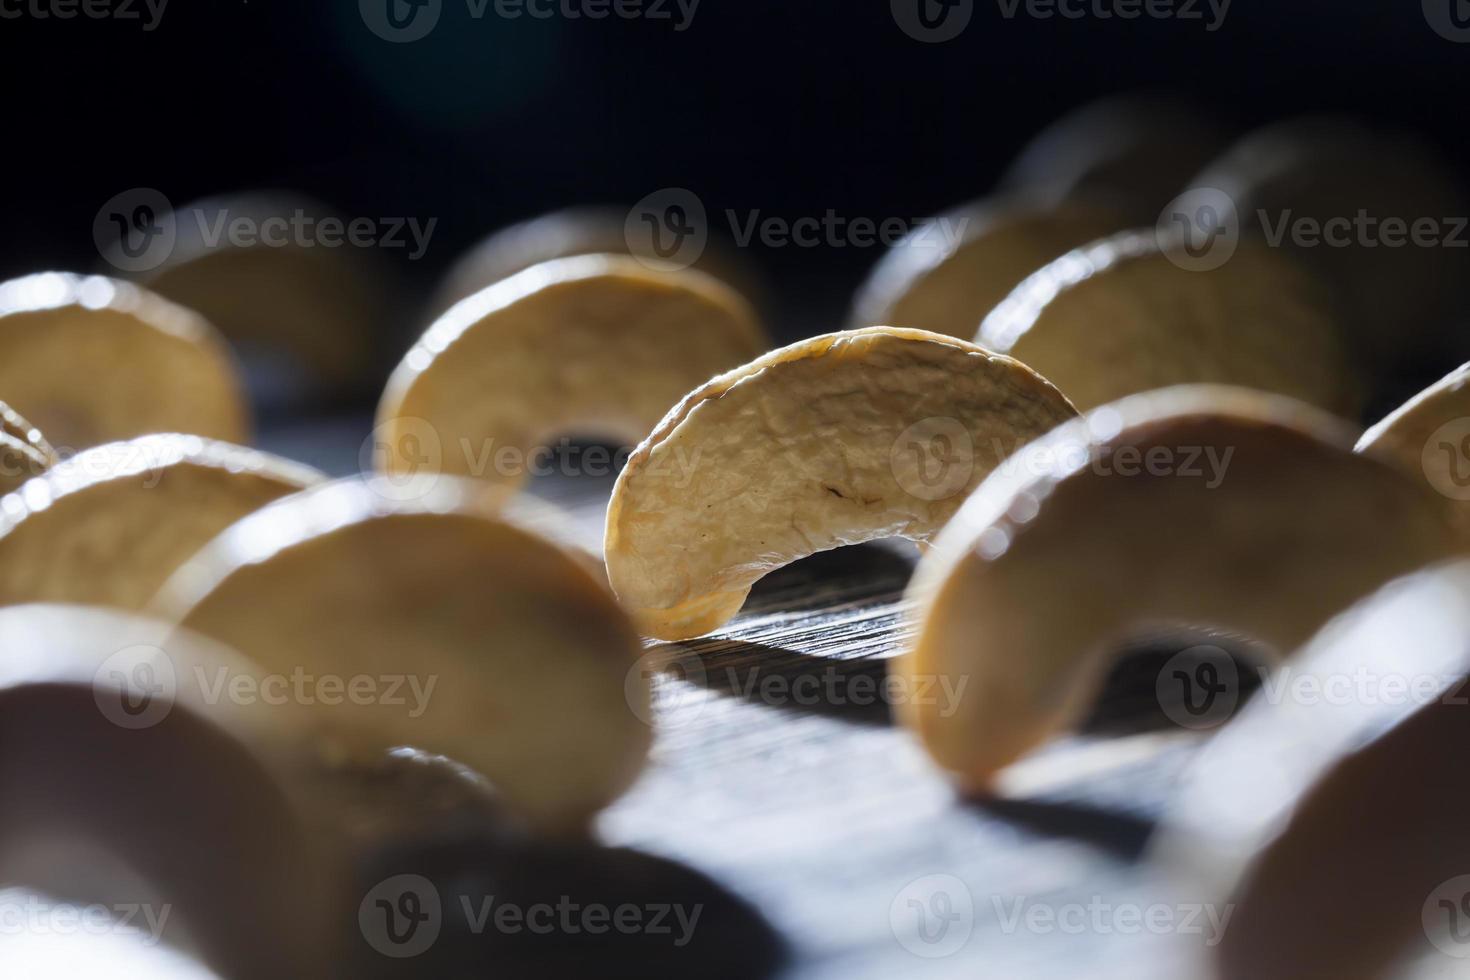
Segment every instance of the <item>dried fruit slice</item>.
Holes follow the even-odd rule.
[[[287,394],[338,394],[363,388],[380,367],[374,355],[391,315],[391,297],[383,285],[383,271],[372,264],[362,248],[330,247],[332,240],[352,244],[352,225],[314,201],[264,193],[194,202],[172,214],[177,238],[166,261],[142,277],[150,289],[207,317],[250,361],[268,364],[273,385],[288,377]],[[230,230],[236,226],[248,230],[244,238]]]
[[[159,614],[228,643],[269,671],[346,678],[345,691],[320,706],[348,756],[375,759],[393,746],[409,746],[463,763],[487,778],[514,812],[547,832],[578,831],[637,777],[651,738],[638,712],[646,713],[651,684],[636,668],[641,647],[624,612],[575,557],[547,540],[495,517],[479,486],[447,477],[412,502],[391,500],[392,489],[372,481],[346,480],[318,487],[266,507],[228,529],[177,572],[152,605]]]
[[[1194,187],[1217,189],[1229,198],[1245,228],[1292,252],[1330,284],[1338,298],[1355,346],[1375,368],[1410,365],[1421,359],[1444,357],[1443,343],[1457,333],[1444,329],[1446,321],[1464,302],[1470,266],[1460,224],[1466,212],[1467,192],[1455,172],[1432,147],[1405,133],[1375,129],[1348,118],[1314,117],[1279,122],[1248,135],[1191,182]]]
[[[171,626],[113,611],[76,606],[30,605],[0,609],[0,790],[0,880],[44,893],[48,900],[143,908],[133,927],[157,929],[165,942],[187,944],[224,977],[326,976],[326,948],[336,941],[325,873],[289,799],[254,743],[284,730],[285,717],[272,709],[270,726],[255,725],[256,706],[234,701],[225,691],[211,702],[209,685],[195,679],[243,669],[234,653]]]
[[[1151,232],[1126,232],[1067,254],[1034,273],[984,319],[975,342],[1023,361],[1052,380],[1084,411],[1135,393],[1187,382],[1232,384],[1285,394],[1351,417],[1361,404],[1361,386],[1347,354],[1325,288],[1285,254],[1254,242],[1243,242],[1225,265],[1206,271],[1189,268],[1176,245]]]
[[[929,330],[968,340],[973,337],[980,321],[1032,272],[1066,252],[1126,227],[1126,221],[1109,210],[1084,202],[1067,202],[1052,208],[1024,201],[987,200],[972,203],[920,225],[892,247],[877,264],[857,294],[848,323],[854,327],[889,325]]]
[[[191,436],[153,435],[93,448],[59,464],[0,501],[0,605],[30,602],[75,602],[139,609],[150,599],[165,579],[199,548],[230,524],[265,504],[316,482],[321,475],[308,467],[242,447]]]
[[[137,286],[102,277],[44,273],[0,283],[0,391],[8,404],[36,425],[58,449],[76,451],[111,441],[157,432],[183,432],[240,443],[249,440],[249,419],[240,381],[228,349],[210,325],[195,314]]]
[[[1053,386],[1020,363],[952,338],[923,331],[879,327],[824,335],[780,349],[710,381],[686,396],[635,451],[618,480],[608,510],[605,553],[611,584],[646,635],[675,640],[710,632],[737,614],[753,583],[769,572],[812,553],[894,535],[925,543],[944,525],[969,491],[1013,450],[1076,414]]]
[[[1195,106],[1170,98],[1147,95],[1130,95],[1100,99],[1069,113],[1047,126],[1023,149],[1001,182],[1005,188],[1034,193],[1050,203],[1079,198],[1104,202],[1121,210],[1131,224],[1152,225],[1172,195],[1228,146],[1227,130]]]
[[[988,479],[941,534],[910,585],[920,627],[915,643],[892,669],[916,683],[937,677],[968,686],[957,711],[907,704],[903,712],[937,762],[968,788],[984,788],[999,770],[1074,721],[1086,710],[1117,646],[1150,632],[1181,627],[1229,631],[1256,640],[1267,658],[1291,652],[1333,615],[1394,577],[1465,550],[1431,493],[1387,464],[1352,452],[1347,426],[1297,401],[1241,389],[1187,385],[1125,399],[1068,424],[1017,454],[1018,465]]]
[[[717,281],[694,271],[653,271],[630,257],[585,256],[554,261],[530,268],[459,303],[434,324],[408,353],[388,383],[378,411],[378,469],[394,475],[441,471],[516,486],[540,460],[547,438],[569,434],[609,436],[632,444],[643,438],[680,396],[709,377],[753,357],[768,345],[749,305]]]
[[[1358,451],[1380,455],[1401,465],[1406,471],[1424,478],[1438,493],[1459,504],[1454,510],[1456,520],[1470,531],[1470,426],[1470,364],[1466,364],[1415,396],[1367,431],[1359,441]]]

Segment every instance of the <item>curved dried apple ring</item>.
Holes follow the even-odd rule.
[[[285,717],[273,711],[269,727],[250,720],[251,709],[224,696],[209,704],[207,687],[192,678],[243,668],[232,652],[168,625],[118,612],[77,606],[29,605],[0,609],[0,794],[0,879],[44,893],[49,899],[149,909],[164,940],[192,947],[223,977],[299,977],[324,975],[336,937],[327,902],[331,878],[261,748],[265,741],[283,737]],[[140,915],[136,929],[151,925]]]
[[[139,609],[175,569],[223,529],[257,508],[318,481],[322,476],[308,467],[242,447],[191,436],[153,435],[93,448],[55,466],[0,501],[0,605],[28,602],[76,602]]]
[[[1358,451],[1381,455],[1399,464],[1408,472],[1422,476],[1441,495],[1459,504],[1453,508],[1456,520],[1470,531],[1470,453],[1470,364],[1466,364],[1416,395],[1367,431],[1358,442]]]
[[[478,293],[449,310],[414,345],[390,379],[378,409],[377,468],[393,476],[437,471],[511,485],[521,483],[547,438],[562,434],[604,435],[633,444],[644,437],[681,395],[711,376],[751,358],[768,346],[750,306],[717,280],[690,270],[656,271],[629,257],[598,255],[563,259],[535,266]]]
[[[998,771],[1076,720],[1088,706],[1118,644],[1161,629],[1184,627],[1238,632],[1260,643],[1267,658],[1291,652],[1333,615],[1391,578],[1465,550],[1432,494],[1390,466],[1352,452],[1346,425],[1292,399],[1217,386],[1185,386],[1128,398],[1069,423],[1016,455],[1021,464],[987,480],[940,535],[910,584],[920,626],[916,641],[891,669],[914,680],[941,677],[967,688],[958,710],[906,704],[902,712],[937,762],[967,789],[985,789]]]
[[[1110,211],[1088,202],[1068,201],[1051,207],[1023,200],[985,199],[958,208],[920,225],[893,246],[876,265],[856,295],[848,323],[853,327],[888,325],[928,330],[969,340],[984,317],[1033,271],[1071,250],[1119,230],[1127,221]]]
[[[0,284],[0,391],[8,404],[36,425],[58,449],[76,451],[103,443],[158,432],[183,432],[239,443],[248,441],[250,424],[242,386],[228,348],[210,324],[192,312],[138,286],[103,277],[44,272]]]
[[[975,340],[983,346],[1018,358],[1055,382],[1082,411],[1140,392],[1183,383],[1231,384],[1289,395],[1349,417],[1357,414],[1362,388],[1345,350],[1325,287],[1288,257],[1257,242],[1241,242],[1232,257],[1217,269],[1195,270],[1179,257],[1181,246],[1151,231],[1122,233],[1067,254],[1034,273],[986,317]]]
[[[648,751],[651,733],[638,714],[647,711],[651,682],[636,669],[641,647],[625,613],[575,556],[546,539],[496,517],[498,509],[473,482],[445,477],[412,501],[393,501],[387,485],[354,479],[326,484],[269,505],[232,526],[176,572],[155,599],[154,612],[231,645],[269,671],[369,679],[385,697],[351,698],[352,687],[319,709],[347,757],[377,758],[394,746],[409,746],[466,764],[501,790],[509,810],[550,833],[584,830],[591,817],[633,782]]]
[[[605,555],[611,584],[646,635],[676,640],[710,632],[737,614],[753,584],[768,572],[816,552],[888,536],[928,542],[957,509],[964,495],[1016,448],[1076,414],[1064,397],[1044,379],[1015,361],[953,338],[923,331],[880,327],[824,335],[780,349],[710,381],[686,396],[635,451],[616,483],[608,510]]]

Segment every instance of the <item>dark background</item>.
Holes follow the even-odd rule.
[[[91,222],[104,200],[131,187],[155,187],[178,205],[203,195],[259,187],[293,188],[319,197],[349,216],[438,218],[431,248],[417,264],[394,252],[412,289],[425,289],[462,249],[498,225],[570,203],[628,203],[667,185],[699,193],[713,218],[727,208],[790,219],[834,209],[844,217],[918,217],[986,191],[1023,143],[1057,115],[1096,96],[1138,89],[1176,90],[1242,127],[1301,111],[1348,109],[1429,134],[1462,167],[1470,156],[1463,106],[1469,50],[1432,32],[1417,1],[1235,0],[1221,30],[1208,34],[1202,21],[1006,20],[995,0],[976,0],[973,20],[958,40],[921,44],[899,30],[886,0],[703,0],[689,30],[677,34],[672,21],[469,18],[464,0],[446,0],[438,28],[421,42],[390,45],[367,31],[355,0],[172,0],[155,32],[144,33],[141,21],[0,19],[0,79],[5,99],[5,225],[0,240],[0,274],[98,267]],[[877,256],[876,249],[789,248],[757,252],[783,298],[824,296],[803,332],[837,329],[851,288]]]

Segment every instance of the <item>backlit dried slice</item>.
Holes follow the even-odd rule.
[[[224,528],[269,502],[319,481],[321,475],[308,467],[242,447],[191,436],[155,435],[96,447],[59,464],[0,500],[0,606],[28,602],[75,602],[137,609],[144,605],[173,571]]]
[[[857,294],[848,322],[854,327],[885,325],[918,328],[970,340],[982,319],[1032,272],[1066,252],[1126,227],[1127,221],[1110,211],[1089,203],[1067,202],[1052,208],[1022,201],[983,200],[960,208],[920,225],[892,247],[877,264]]]
[[[272,504],[228,529],[179,570],[152,605],[159,614],[228,643],[270,671],[373,679],[380,697],[356,696],[350,684],[334,703],[321,698],[320,710],[332,725],[345,756],[375,759],[394,746],[409,746],[465,764],[489,780],[512,811],[546,832],[578,831],[636,778],[649,747],[650,732],[638,714],[647,712],[651,683],[636,668],[640,645],[625,613],[576,558],[545,539],[497,518],[478,485],[447,477],[410,502],[391,500],[392,489],[372,481],[349,480],[328,484]]]
[[[608,512],[605,553],[611,584],[645,634],[669,640],[695,636],[714,630],[738,612],[753,584],[768,572],[815,552],[891,536],[927,543],[958,508],[966,493],[1017,448],[1076,414],[1064,397],[1044,379],[1017,362],[950,337],[916,330],[879,327],[824,335],[780,349],[710,381],[686,396],[634,452],[615,486]]]
[[[1185,383],[1232,384],[1285,394],[1351,417],[1360,406],[1360,386],[1323,286],[1285,254],[1254,242],[1244,242],[1224,265],[1203,272],[1176,260],[1178,246],[1149,231],[1123,233],[1072,252],[1034,273],[984,320],[975,342],[1023,361],[1056,383],[1083,412],[1134,393]]]
[[[639,256],[657,264],[658,256],[645,248],[640,236],[629,236],[627,226],[629,211],[621,207],[574,207],[542,215],[497,231],[456,261],[446,275],[433,304],[436,314],[489,286],[535,265],[556,259],[597,254],[629,255],[640,249]],[[693,267],[725,282],[750,298],[762,292],[758,275],[718,242],[708,242]]]
[[[269,727],[251,720],[264,706],[233,698],[229,686],[210,694],[215,680],[249,671],[231,651],[165,624],[113,611],[78,606],[30,605],[0,609],[0,796],[0,880],[45,894],[47,899],[136,911],[132,928],[156,931],[163,942],[187,945],[222,976],[245,978],[325,976],[328,948],[337,942],[329,876],[288,798],[254,741],[275,738],[288,729],[285,717],[271,708]],[[6,976],[46,976],[55,974],[7,971]]]
[[[362,389],[381,366],[374,355],[392,314],[391,297],[367,249],[352,246],[351,225],[316,202],[283,195],[260,194],[198,201],[174,212],[177,239],[166,261],[142,277],[152,290],[205,316],[241,351],[247,361],[266,364],[272,385],[287,377],[287,395],[334,393]],[[395,236],[410,251],[427,243],[412,240],[423,228],[408,227]]]
[[[1267,680],[1274,697],[1256,699],[1192,764],[1179,801],[1167,819],[1158,857],[1235,907],[1230,927],[1217,951],[1225,978],[1384,977],[1404,954],[1464,950],[1464,938],[1451,933],[1470,887],[1470,851],[1463,832],[1463,815],[1470,799],[1465,782],[1454,777],[1470,727],[1463,676],[1470,667],[1470,564],[1457,562],[1396,581],[1334,621],[1294,658],[1289,672]]]
[[[1470,530],[1470,447],[1470,364],[1466,364],[1415,396],[1366,432],[1358,443],[1358,451],[1377,454],[1393,460],[1411,473],[1422,476],[1440,494],[1460,504],[1455,510],[1456,519]]]
[[[1294,650],[1332,616],[1391,578],[1465,550],[1432,493],[1388,464],[1353,452],[1347,426],[1299,402],[1251,391],[1211,386],[1185,386],[1132,397],[1095,410],[1016,454],[1017,464],[988,479],[941,534],[916,573],[910,592],[917,608],[919,635],[893,670],[916,683],[931,677],[967,687],[957,710],[905,704],[904,715],[938,763],[969,789],[985,788],[999,770],[1077,720],[1088,707],[1118,647],[1142,635],[1181,628],[1227,631],[1255,640],[1268,660]]]
[[[1247,136],[1191,182],[1192,186],[1217,189],[1229,196],[1245,228],[1292,252],[1329,282],[1338,297],[1356,348],[1377,368],[1447,358],[1446,341],[1459,334],[1445,328],[1446,319],[1463,306],[1470,277],[1470,250],[1465,249],[1462,224],[1468,197],[1461,179],[1435,149],[1406,133],[1376,129],[1347,118],[1320,117],[1278,122]]]
[[[1001,182],[1006,188],[1035,193],[1051,203],[1080,198],[1103,202],[1121,210],[1134,225],[1153,225],[1170,198],[1228,145],[1226,130],[1196,107],[1172,99],[1143,95],[1102,98],[1066,115],[1046,127],[1022,151]]]
[[[643,438],[682,395],[713,375],[746,361],[767,347],[765,336],[748,304],[709,276],[689,270],[656,271],[627,256],[585,256],[554,261],[530,268],[459,303],[431,327],[406,356],[389,381],[378,413],[378,468],[399,477],[417,472],[441,472],[514,485],[544,462],[545,440],[567,434],[606,436],[632,444]]]
[[[44,273],[0,283],[0,388],[6,403],[36,426],[58,450],[76,451],[107,442],[157,432],[183,432],[235,442],[248,441],[249,421],[241,384],[229,351],[214,329],[201,317],[142,288],[105,277]]]

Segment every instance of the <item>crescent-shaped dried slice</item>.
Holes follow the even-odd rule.
[[[474,483],[445,477],[412,501],[392,501],[390,488],[355,479],[327,484],[270,505],[229,528],[177,572],[152,605],[159,614],[226,642],[272,672],[359,678],[369,696],[353,696],[353,686],[321,706],[346,756],[375,758],[394,746],[409,746],[463,763],[491,781],[513,813],[550,832],[578,831],[636,778],[649,747],[650,732],[638,712],[646,712],[651,682],[636,669],[641,646],[627,616],[578,559],[553,543],[497,517]]]
[[[30,605],[0,609],[0,796],[0,880],[45,894],[49,899],[138,911],[132,927],[158,931],[153,938],[190,947],[223,976],[239,978],[326,976],[328,948],[337,943],[329,877],[289,797],[254,740],[282,737],[286,718],[271,708],[269,727],[246,720],[263,706],[236,700],[228,687],[210,694],[214,678],[249,671],[231,651],[165,624],[109,610],[78,606]]]
[[[633,453],[614,488],[608,511],[605,554],[611,584],[646,635],[676,640],[710,632],[736,615],[754,583],[768,572],[813,553],[859,542],[896,536],[927,543],[957,509],[966,494],[1013,450],[1076,414],[1055,387],[1022,364],[954,338],[918,330],[878,327],[824,335],[780,349],[708,382],[687,395]]]
[[[892,247],[876,265],[856,295],[848,323],[853,327],[887,325],[923,329],[966,339],[972,338],[980,321],[1032,272],[1066,252],[1126,227],[1127,221],[1107,209],[1085,202],[1067,202],[1051,207],[1025,201],[988,199],[975,202],[921,224]]]
[[[530,268],[459,303],[438,320],[411,349],[389,381],[378,411],[378,468],[389,473],[441,472],[516,485],[545,449],[545,440],[562,434],[604,435],[633,444],[644,437],[682,394],[714,375],[752,358],[768,346],[751,307],[718,281],[692,270],[656,271],[629,257],[585,256],[554,261]]]
[[[1069,113],[1047,126],[1022,150],[1002,180],[1003,187],[1034,193],[1051,202],[1080,198],[1101,201],[1119,209],[1133,223],[1152,226],[1172,195],[1228,146],[1227,130],[1198,108],[1172,98],[1149,95],[1130,95],[1099,99]]]
[[[1435,149],[1410,134],[1374,128],[1348,118],[1314,117],[1278,122],[1248,135],[1191,182],[1191,186],[1219,190],[1229,197],[1244,227],[1290,251],[1321,275],[1337,295],[1355,346],[1374,367],[1411,366],[1465,352],[1442,350],[1455,331],[1445,329],[1446,321],[1464,304],[1470,267],[1460,216],[1466,215],[1467,192],[1456,172]]]
[[[1034,273],[984,319],[975,342],[1023,361],[1056,383],[1082,411],[1140,392],[1185,383],[1231,384],[1289,395],[1352,418],[1361,402],[1361,386],[1346,352],[1326,289],[1286,254],[1254,242],[1242,242],[1228,263],[1208,271],[1190,269],[1172,254],[1178,245],[1162,242],[1153,231],[1123,233],[1072,252]]]
[[[227,346],[205,319],[144,289],[105,277],[44,273],[0,283],[0,390],[8,405],[34,423],[58,449],[77,451],[103,443],[158,432],[183,432],[240,443],[248,440],[250,425],[243,389]]]
[[[530,267],[556,259],[597,254],[627,255],[645,247],[637,235],[630,238],[627,228],[629,213],[626,208],[596,206],[568,208],[539,216],[496,231],[456,261],[445,276],[432,305],[436,315],[481,290]],[[757,273],[718,242],[709,242],[692,266],[725,282],[747,297],[756,297],[763,292]],[[660,261],[657,254],[637,252],[638,256],[656,264]]]
[[[1358,451],[1381,455],[1398,463],[1408,472],[1422,476],[1437,492],[1460,504],[1455,509],[1456,519],[1470,530],[1470,426],[1470,364],[1465,364],[1412,398],[1364,433],[1357,446]]]
[[[0,606],[28,602],[75,602],[138,609],[146,603],[174,570],[228,525],[269,502],[321,480],[321,475],[308,467],[242,447],[196,437],[169,434],[148,436],[96,447],[59,464],[0,500]]]
[[[384,287],[384,273],[361,248],[329,246],[330,241],[351,242],[351,225],[315,202],[286,195],[263,193],[193,202],[173,213],[177,238],[166,261],[143,276],[143,282],[154,291],[205,316],[251,361],[267,364],[273,385],[286,376],[302,390],[288,393],[338,394],[363,389],[381,365],[375,355],[392,315],[391,291]],[[230,231],[236,225],[249,230],[245,238]],[[403,241],[407,248],[421,247],[428,242]]]
[[[1016,454],[1017,464],[990,478],[966,503],[920,564],[909,592],[918,612],[917,640],[892,669],[913,680],[939,677],[968,685],[957,711],[907,704],[903,712],[934,758],[967,789],[985,788],[999,770],[1076,720],[1087,708],[1115,650],[1143,634],[1181,627],[1229,631],[1256,640],[1267,658],[1293,651],[1333,615],[1394,577],[1465,550],[1434,495],[1390,465],[1352,452],[1347,426],[1299,402],[1258,392],[1212,386],[1185,386],[1132,397],[1089,413]]]

